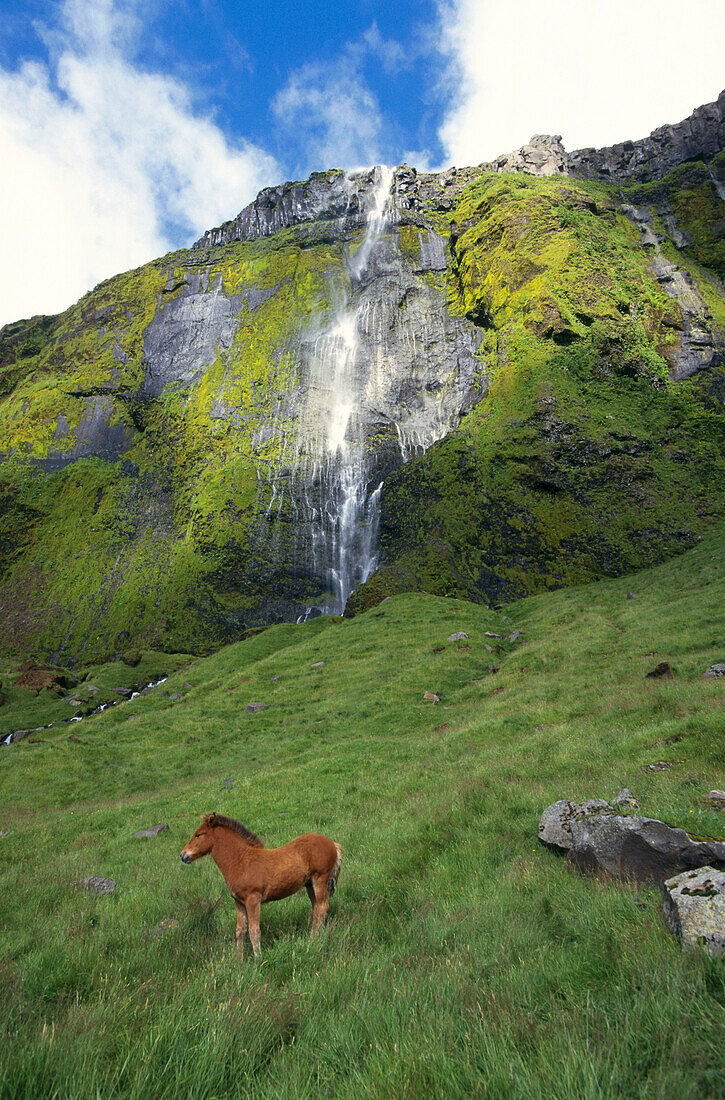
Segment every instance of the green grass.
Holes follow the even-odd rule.
[[[684,556],[639,575],[528,598],[498,613],[464,601],[407,593],[351,620],[319,619],[301,626],[282,625],[184,666],[162,686],[184,699],[153,693],[72,726],[46,731],[40,744],[21,743],[0,753],[0,882],[0,1097],[419,1097],[594,1098],[717,1097],[725,1095],[725,965],[702,954],[682,954],[661,921],[659,890],[578,877],[536,841],[539,812],[556,798],[610,797],[630,786],[645,812],[710,836],[725,832],[724,816],[706,808],[702,796],[725,776],[721,681],[703,680],[702,671],[724,657],[724,530],[720,527]],[[184,867],[178,855],[205,810],[235,815],[273,846],[307,830],[324,831],[342,844],[345,857],[328,927],[316,943],[308,941],[309,904],[304,894],[262,909],[262,962],[236,958],[233,905],[211,860]],[[90,874],[108,875],[118,882],[115,894],[97,899],[74,886]],[[674,681],[646,681],[645,672],[665,658],[675,669]],[[133,840],[133,831],[162,821],[170,827],[154,841]],[[421,703],[426,689],[443,693],[436,707]],[[152,930],[165,917],[179,925],[157,936]],[[445,639],[458,629],[471,635],[463,646]],[[660,759],[674,762],[667,772],[643,770]],[[250,700],[267,704],[260,714],[243,712]]]

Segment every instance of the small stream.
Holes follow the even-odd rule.
[[[157,680],[146,683],[139,690],[135,690],[127,697],[111,700],[100,704],[85,715],[76,715],[62,719],[59,724],[80,722],[86,719],[125,702],[130,702],[149,690],[157,687],[168,680],[168,676],[163,676]],[[20,738],[15,742],[15,735],[20,732],[24,734],[41,731],[57,727],[57,723],[51,723],[29,730],[14,730],[0,738],[0,744],[8,746],[25,738]]]

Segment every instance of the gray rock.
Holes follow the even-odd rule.
[[[599,814],[571,820],[572,847],[568,857],[580,870],[606,873],[633,878],[639,881],[663,882],[674,874],[708,864],[725,866],[725,842],[715,840],[697,841],[682,829],[672,827],[659,820],[642,817]]]
[[[91,876],[82,880],[78,885],[100,896],[114,892],[116,888],[116,883],[113,879],[97,876]]]
[[[7,743],[13,744],[21,741],[28,737],[36,729],[20,729],[12,732],[9,736],[9,740]]]
[[[484,647],[489,653],[493,653],[493,647],[488,644],[489,643],[484,643]]]
[[[163,390],[171,384],[187,384],[215,360],[220,351],[230,347],[238,326],[237,316],[244,304],[244,294],[228,297],[224,292],[221,274],[210,287],[201,280],[198,271],[193,271],[179,296],[165,302],[161,295],[156,315],[144,333],[143,350],[146,372],[143,386],[144,392],[152,396],[159,396]],[[217,418],[229,419],[229,413],[217,407],[216,412]]]
[[[176,692],[169,694],[169,701],[174,702],[179,701],[184,699],[183,693]]]
[[[458,641],[467,640],[470,636],[466,633],[462,631],[451,634],[447,639],[449,641]]]
[[[113,692],[125,699],[130,697],[133,693],[133,689],[125,687],[117,687]]]
[[[703,867],[682,873],[665,882],[662,910],[667,925],[680,942],[683,948],[704,947],[711,955],[718,957],[725,954],[725,872],[710,866]]]
[[[156,838],[161,832],[169,829],[168,824],[159,824],[152,827],[138,831],[131,835],[135,838]]]
[[[567,851],[571,849],[573,843],[571,826],[573,821],[594,814],[614,812],[612,806],[604,800],[593,799],[580,803],[575,803],[568,800],[561,800],[547,807],[541,817],[538,830],[539,840],[547,846],[560,851]]]
[[[725,663],[718,663],[711,666],[703,674],[705,678],[717,678],[725,676]]]
[[[612,801],[612,805],[626,811],[635,811],[639,810],[639,804],[629,789],[623,788]]]
[[[516,642],[521,636],[520,630],[514,630],[508,639],[510,643]]]
[[[725,145],[725,92],[722,92],[716,101],[699,107],[685,120],[675,125],[665,125],[653,131],[648,137],[635,141],[627,141],[602,149],[582,149],[568,155],[568,170],[570,174],[604,182],[632,179],[645,182],[660,178],[675,166],[691,160],[711,160]]]
[[[270,682],[275,683],[279,681],[280,677],[279,675],[275,675],[270,678]]]
[[[500,639],[501,635],[493,632],[487,631],[484,636],[495,639]]]
[[[325,661],[320,661],[315,663],[310,666],[313,669],[318,669],[324,667],[325,663]]]
[[[561,135],[533,135],[529,142],[514,152],[500,156],[490,165],[484,166],[498,172],[512,172],[519,171],[538,176],[546,176],[561,175],[567,172],[569,157],[561,142]]]
[[[245,709],[245,713],[256,713],[261,711],[265,708],[266,704],[262,702],[251,702],[246,705]]]
[[[708,805],[712,808],[720,810],[725,810],[725,791],[715,789],[708,792],[706,799]]]

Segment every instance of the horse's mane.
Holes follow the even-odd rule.
[[[249,830],[237,820],[215,812],[206,814],[203,816],[203,822],[212,827],[222,827],[226,828],[240,836],[251,846],[263,848],[264,846],[263,841],[255,834]]]

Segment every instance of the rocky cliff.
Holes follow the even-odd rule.
[[[722,510],[725,298],[722,98],[689,119],[688,137],[657,140],[645,176],[626,151],[567,155],[554,139],[540,138],[503,163],[425,175],[407,167],[350,174],[335,170],[263,191],[236,219],[206,233],[195,246],[103,283],[60,317],[17,322],[0,333],[0,610],[3,649],[87,661],[140,644],[206,650],[269,621],[364,608],[390,592],[414,587],[487,601],[637,568],[687,547]]]

